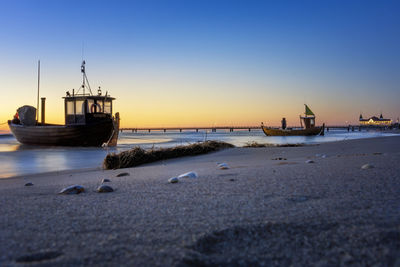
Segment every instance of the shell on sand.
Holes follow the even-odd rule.
[[[229,165],[228,167],[227,163],[221,163],[217,165],[219,169],[229,169]]]
[[[178,183],[179,181],[178,177],[171,177],[173,178],[169,178],[168,181],[170,183]]]
[[[198,178],[198,177],[197,173],[192,171],[193,172],[188,172],[180,175],[177,177],[178,179],[185,178]]]
[[[72,185],[62,189],[59,193],[60,194],[77,194],[81,193],[85,191],[84,187],[79,185]]]
[[[375,167],[371,164],[365,164],[360,168],[363,169],[370,169]]]
[[[115,191],[113,189],[113,188],[107,185],[101,185],[95,190],[99,193],[106,193]]]

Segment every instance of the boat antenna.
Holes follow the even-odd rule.
[[[85,95],[85,92],[86,84],[87,82],[87,87],[89,90],[90,95],[92,95],[92,93],[90,85],[86,75],[85,68],[85,60],[83,60],[82,63],[81,68],[81,72],[83,76],[82,78],[83,80],[81,88],[83,89],[83,95]]]
[[[38,60],[38,77],[37,92],[37,103],[36,118],[36,119],[38,123],[39,109],[39,97],[40,81],[40,60]]]
[[[82,41],[82,59],[81,59],[83,62],[84,54],[84,41]]]

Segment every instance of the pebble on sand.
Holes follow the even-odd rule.
[[[360,168],[363,169],[370,169],[375,167],[371,164],[365,164]]]
[[[187,178],[198,178],[198,174],[196,172],[190,171],[192,172],[189,172],[182,174],[177,177],[178,179]]]
[[[312,160],[308,160],[304,163],[316,163]]]
[[[106,193],[115,191],[113,189],[113,188],[107,185],[101,185],[95,190],[99,193]]]
[[[64,188],[58,193],[61,194],[77,194],[81,193],[85,191],[84,187],[79,185],[71,185],[71,186]]]
[[[221,163],[217,165],[219,169],[229,169],[229,165],[228,167],[227,163]]]
[[[103,179],[102,179],[101,183],[111,182],[109,179],[105,178]]]
[[[130,176],[130,174],[126,172],[122,173],[120,173],[117,175],[115,176],[117,177]]]
[[[274,158],[271,160],[288,160],[286,158],[280,157],[276,157],[278,158]]]
[[[34,184],[30,182],[29,182],[24,185],[26,186],[33,186]]]
[[[171,177],[173,178],[169,178],[168,181],[170,183],[178,183],[179,181],[178,177]]]

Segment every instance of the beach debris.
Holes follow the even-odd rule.
[[[112,192],[114,191],[112,187],[107,185],[101,185],[95,190],[99,193],[105,193]]]
[[[361,166],[361,169],[371,169],[375,167],[371,164],[365,164]]]
[[[302,143],[296,143],[294,144],[277,144],[274,146],[279,147],[301,147],[306,145]]]
[[[111,182],[110,179],[105,178],[103,179],[102,179],[101,183]]]
[[[130,150],[118,153],[112,153],[107,155],[103,162],[103,169],[113,169],[134,167],[142,164],[149,163],[157,161],[186,156],[191,156],[209,153],[210,152],[214,152],[222,149],[235,147],[231,144],[219,141],[206,141],[184,146],[178,146],[171,148],[164,148],[145,150],[139,147],[136,147]]]
[[[254,141],[250,142],[250,141],[248,142],[242,147],[247,148],[257,148],[270,146],[272,146],[268,144],[258,143]]]
[[[229,167],[227,163],[218,163],[218,165],[217,165],[219,169],[223,170],[224,169],[229,169]]]
[[[33,186],[34,184],[30,182],[29,182],[24,185],[26,186]]]
[[[268,147],[301,147],[305,145],[306,144],[300,143],[291,144],[287,143],[285,144],[281,144],[263,143],[259,143],[255,141],[250,141],[246,143],[245,142],[244,148],[251,148]]]
[[[22,256],[18,257],[16,260],[17,263],[26,263],[41,262],[46,260],[50,260],[58,257],[62,255],[63,255],[63,253],[59,251],[41,251],[43,252],[39,252]]]
[[[310,164],[311,163],[316,163],[312,160],[308,160],[304,163]]]
[[[122,172],[124,173],[120,173],[117,175],[115,176],[117,177],[130,176],[130,174],[126,172]]]
[[[60,194],[77,194],[81,193],[85,191],[84,187],[79,185],[72,185],[62,189],[59,193]]]
[[[276,157],[278,158],[274,158],[271,160],[288,160],[286,158],[280,157]]]
[[[178,177],[172,177],[168,179],[168,182],[171,183],[178,183],[179,181]]]
[[[189,172],[182,174],[177,177],[178,179],[187,178],[198,178],[198,174],[196,172],[190,171],[192,172]]]
[[[283,161],[275,164],[278,165],[288,165],[299,164],[296,162],[288,162],[284,161],[286,162]]]

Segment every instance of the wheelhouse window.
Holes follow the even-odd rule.
[[[96,112],[98,113],[102,113],[104,109],[104,104],[103,100],[97,100],[96,103],[97,104],[96,107]]]
[[[74,105],[74,101],[67,101],[67,105],[66,107],[67,111],[67,115],[73,115],[75,114]]]
[[[94,113],[95,111],[94,106],[93,108],[94,102],[94,100],[92,99],[87,99],[87,107],[88,113]]]
[[[107,100],[105,101],[104,102],[104,113],[111,114],[111,100]]]
[[[75,114],[78,115],[83,115],[84,113],[84,101],[82,100],[77,100],[76,103],[76,107]]]

